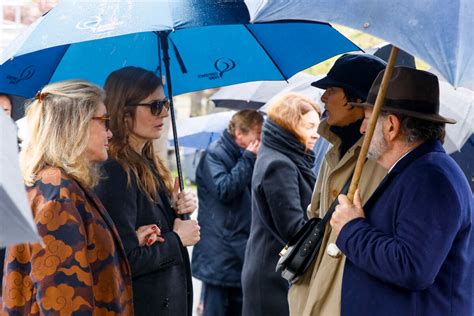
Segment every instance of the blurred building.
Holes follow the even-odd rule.
[[[0,52],[9,45],[12,40],[28,25],[32,23],[43,14],[55,6],[59,0],[0,0]]]

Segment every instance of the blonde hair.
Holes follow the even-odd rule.
[[[110,156],[120,164],[127,174],[129,186],[131,183],[131,172],[135,175],[137,185],[140,191],[144,193],[152,202],[158,199],[158,190],[162,187],[170,196],[173,185],[172,177],[164,162],[156,155],[152,139],[146,142],[142,151],[142,155],[138,154],[132,147],[129,142],[130,134],[134,127],[133,123],[136,111],[136,107],[130,105],[136,104],[149,96],[158,88],[163,86],[161,80],[152,72],[142,68],[129,66],[122,68],[111,73],[107,79],[104,88],[107,94],[107,97],[105,102],[110,116],[110,127],[114,136],[110,143]],[[147,159],[152,162],[163,184],[161,184],[147,163]],[[131,125],[126,123],[126,116],[130,116]]]
[[[28,129],[28,135],[20,155],[20,164],[25,184],[31,186],[35,183],[39,171],[48,166],[61,168],[67,174],[87,187],[93,187],[99,182],[99,176],[95,164],[87,159],[84,154],[89,140],[89,129],[90,123],[97,109],[99,103],[104,101],[105,96],[104,91],[99,87],[86,81],[78,80],[68,80],[47,85],[37,94],[35,99],[29,104],[26,113],[26,117]]]
[[[320,117],[321,115],[321,111],[318,105],[312,100],[304,95],[298,93],[290,92],[291,93],[286,93],[272,101],[267,110],[268,117],[275,123],[285,129],[296,137],[303,145],[307,140],[297,130],[302,118],[302,116],[311,111],[316,111]]]

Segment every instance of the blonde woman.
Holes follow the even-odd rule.
[[[263,126],[262,135],[262,142],[255,164],[252,182],[252,218],[250,235],[247,245],[242,275],[243,298],[243,315],[289,315],[289,309],[287,301],[288,283],[275,270],[278,259],[278,254],[285,244],[306,222],[306,208],[310,202],[315,179],[312,169],[314,164],[314,154],[312,150],[319,136],[317,132],[320,116],[320,110],[312,100],[300,94],[289,93],[272,102],[268,109],[268,119]]]
[[[131,275],[121,241],[112,221],[101,203],[91,189],[99,180],[96,163],[107,159],[108,143],[112,135],[108,127],[108,116],[103,102],[104,92],[99,87],[84,81],[73,80],[56,83],[44,87],[29,106],[27,112],[27,120],[30,133],[21,155],[21,167],[35,221],[42,243],[23,244],[8,248],[5,264],[5,273],[3,285],[3,313],[10,315],[93,315],[133,315]]]
[[[110,74],[106,81],[105,88],[107,95],[106,104],[111,116],[111,129],[114,135],[110,145],[110,158],[103,166],[106,178],[98,186],[96,191],[112,217],[119,231],[132,271],[135,315],[192,315],[192,286],[188,253],[185,246],[193,245],[200,239],[199,226],[195,220],[184,221],[178,218],[179,214],[190,213],[196,209],[196,200],[194,194],[179,191],[179,187],[173,184],[171,175],[154,151],[153,140],[161,138],[164,126],[164,120],[168,115],[169,103],[164,94],[162,82],[154,73],[138,67],[125,67]],[[160,229],[159,235],[160,241],[148,247],[141,247],[135,232],[140,225],[157,225]],[[155,238],[149,238],[150,243],[154,242]]]

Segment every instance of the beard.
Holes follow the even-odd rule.
[[[376,126],[373,137],[370,144],[367,156],[367,158],[373,160],[377,161],[388,149],[388,146],[383,133],[383,125],[381,120],[379,120],[376,125]]]

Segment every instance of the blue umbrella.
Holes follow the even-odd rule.
[[[32,98],[40,87],[50,82],[73,78],[83,78],[102,85],[110,72],[129,65],[138,66],[154,71],[172,81],[174,95],[255,80],[286,80],[297,72],[335,55],[359,49],[329,25],[322,23],[277,23],[248,25],[249,15],[243,1],[161,1],[63,1],[27,29],[25,33],[4,52],[0,58],[2,74],[0,78],[0,91]],[[169,57],[169,74],[166,74],[167,57]]]
[[[63,1],[32,25],[26,31],[0,58],[0,91],[31,98],[44,84],[66,79],[83,78],[102,85],[110,72],[129,65],[138,66],[154,71],[164,78],[168,96],[182,93],[255,80],[285,80],[297,72],[335,55],[358,48],[329,25],[324,23],[295,23],[285,22],[248,25],[249,15],[243,1],[196,1],[192,0],[146,1]],[[175,141],[178,175],[182,180],[177,141]],[[174,136],[176,140],[176,127],[172,103],[171,116]]]
[[[271,0],[245,0],[250,12],[251,19],[256,22],[286,20],[324,21],[330,23],[336,23],[348,26],[379,37],[412,54],[422,59],[433,67],[452,85],[468,87],[474,82],[474,42],[472,33],[474,29],[474,0],[436,0],[424,1],[402,0],[379,1],[373,0]]]

